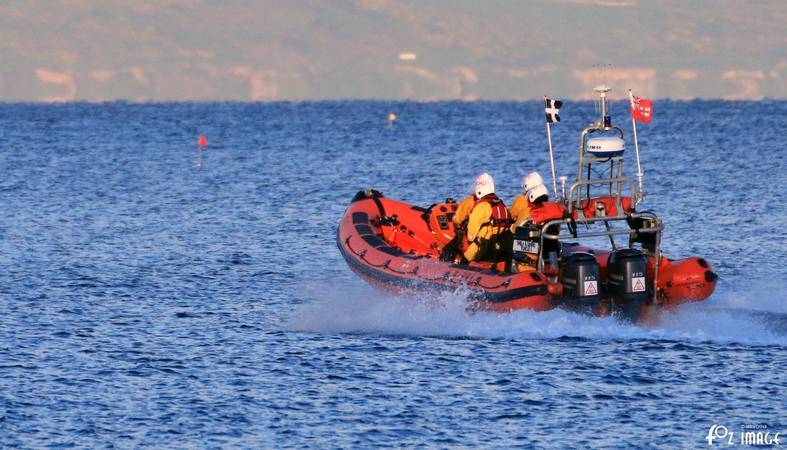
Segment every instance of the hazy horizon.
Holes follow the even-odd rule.
[[[0,5],[0,57],[0,101],[277,101],[368,99],[373,100],[526,100],[548,95],[565,99],[592,99],[592,86],[604,81],[613,87],[613,98],[625,97],[629,88],[642,97],[679,99],[787,99],[787,2],[772,0],[742,2],[701,0],[691,2],[624,0],[491,1],[482,3],[469,0],[419,2],[402,0],[306,0],[282,3],[273,0],[217,2],[198,0],[129,1],[55,0],[44,4],[12,1]]]

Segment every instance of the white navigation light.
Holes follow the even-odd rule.
[[[599,137],[595,138],[592,138],[587,141],[586,150],[587,153],[593,156],[600,157],[606,157],[617,156],[623,154],[625,147],[624,141],[622,139],[615,137]]]

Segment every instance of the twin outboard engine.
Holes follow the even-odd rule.
[[[564,257],[560,262],[559,281],[563,287],[562,304],[566,309],[587,314],[598,314],[602,311],[610,311],[623,320],[638,321],[643,305],[648,304],[652,293],[647,286],[647,260],[645,255],[637,249],[626,248],[612,252],[608,258],[606,284],[602,286],[601,281],[599,264],[594,255],[583,252],[575,252]]]
[[[647,283],[647,261],[645,255],[637,249],[625,248],[616,251],[610,254],[607,265],[607,292],[612,302],[613,312],[625,319],[636,321],[639,317],[642,305],[647,304],[651,296]]]
[[[565,306],[569,309],[584,313],[592,313],[601,298],[599,282],[600,282],[599,265],[595,257],[591,253],[577,252],[569,255],[562,259],[560,263],[559,281],[563,286],[563,296],[566,301]]]
[[[648,304],[653,293],[648,290],[647,275],[647,258],[641,251],[631,248],[623,248],[610,253],[607,263],[606,285],[601,286],[600,265],[593,254],[584,252],[571,253],[562,258],[559,263],[558,280],[563,289],[561,304],[566,308],[581,313],[597,314],[611,306],[611,312],[624,320],[638,321],[643,305]],[[541,230],[533,226],[523,226],[516,229],[513,245],[513,263],[535,266],[540,253],[550,250],[546,239],[541,240]],[[558,246],[556,250],[547,252],[555,259],[560,246],[555,242]]]

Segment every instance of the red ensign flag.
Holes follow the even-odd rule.
[[[645,99],[641,99],[633,95],[632,100],[632,117],[636,120],[646,123],[650,122],[652,119],[652,104],[651,100]]]

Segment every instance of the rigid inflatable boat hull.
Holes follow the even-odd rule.
[[[660,293],[658,302],[634,302],[627,304],[616,303],[606,298],[588,302],[564,297],[562,285],[538,272],[507,273],[490,268],[456,264],[439,260],[438,256],[443,243],[452,236],[439,230],[446,222],[445,218],[435,219],[439,211],[417,207],[384,197],[374,191],[359,193],[347,209],[337,229],[337,245],[352,271],[375,287],[396,293],[466,292],[473,308],[504,312],[521,309],[543,311],[558,307],[599,316],[616,315],[632,321],[646,321],[652,319],[660,308],[673,308],[682,303],[703,300],[713,292],[717,277],[705,259],[694,257],[673,262],[662,256],[657,283]],[[601,282],[605,279],[610,252],[568,242],[561,247],[561,258],[576,252],[592,253],[600,266]],[[646,261],[649,280],[655,275],[656,259],[651,255]],[[451,218],[450,204],[440,204],[439,208]]]

